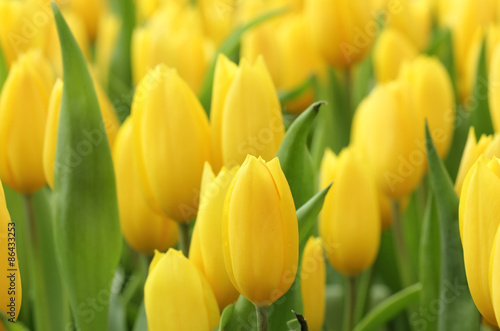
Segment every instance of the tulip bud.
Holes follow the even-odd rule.
[[[490,69],[489,71],[488,86],[489,99],[490,111],[492,122],[496,132],[500,132],[500,44],[497,44],[493,52]]]
[[[212,147],[214,151],[214,169],[218,169],[223,165],[229,167],[243,163],[247,154],[258,156],[269,159],[275,156],[283,139],[285,132],[279,99],[271,78],[261,56],[252,66],[244,58],[238,68],[224,56],[220,55],[217,61],[214,82],[211,111],[212,135]]]
[[[406,36],[395,29],[387,28],[382,31],[377,40],[374,49],[373,58],[375,74],[378,82],[383,83],[395,80],[398,76],[399,71],[402,64],[415,58],[418,54],[418,50]]]
[[[21,22],[21,18],[23,14],[25,3],[21,1],[0,0],[0,22],[2,22],[2,29],[0,29],[0,45],[8,66],[18,57],[18,55],[26,51],[31,45],[27,39],[23,37]]]
[[[212,330],[219,324],[219,311],[215,297],[207,281],[198,269],[180,252],[170,248],[165,254],[156,252],[150,267],[144,290],[144,301],[149,330],[175,330],[180,331],[203,330]]]
[[[469,131],[468,138],[463,153],[455,184],[455,190],[459,196],[460,194],[465,177],[474,163],[478,160],[481,155],[484,155],[488,160],[495,156],[500,158],[500,135],[490,136],[482,135],[478,142],[476,139],[474,127],[471,127]]]
[[[57,80],[50,96],[49,109],[45,134],[45,138],[43,142],[43,168],[46,180],[49,186],[53,189],[54,181],[54,173],[55,161],[61,102],[62,98],[63,86],[62,80]],[[112,147],[119,128],[119,121],[112,105],[105,93],[99,85],[94,82],[94,85],[100,106],[105,129],[110,147]],[[97,128],[84,134],[89,138],[85,145],[91,146],[99,144],[104,138],[103,132]],[[89,152],[82,146],[82,151],[78,150],[70,152],[76,154],[74,158],[79,159]],[[56,165],[63,167],[68,165]]]
[[[327,195],[320,216],[320,235],[323,240],[327,257],[330,263],[342,274],[348,276],[355,276],[372,265],[378,252],[380,239],[381,227],[380,213],[376,188],[372,178],[366,168],[363,160],[356,150],[351,147],[342,151],[338,158],[330,150],[326,151],[321,165],[320,176],[320,184],[322,188],[327,187],[333,180],[334,184]]]
[[[22,294],[21,277],[18,265],[16,240],[15,235],[15,225],[11,220],[6,204],[2,183],[0,181],[0,269],[1,273],[0,280],[0,309],[7,317],[10,321],[14,322],[18,316],[22,301]],[[2,327],[0,323],[0,328]]]
[[[326,302],[326,269],[323,251],[323,244],[320,238],[315,238],[311,237],[307,242],[303,254],[301,268],[301,291],[305,317],[310,331],[321,331],[324,321]]]
[[[46,184],[43,167],[43,145],[48,109],[48,103],[50,92],[50,88],[53,84],[53,74],[49,64],[39,51],[34,51],[24,54],[13,64],[0,96],[0,177],[5,183],[19,192],[25,194],[33,193]]]
[[[87,33],[91,40],[94,40],[97,34],[99,22],[100,17],[102,17],[102,13],[107,9],[106,6],[107,2],[100,0],[72,0],[67,2],[67,6],[77,13],[82,19],[85,24],[86,29]]]
[[[229,170],[223,167],[216,178],[209,164],[206,163],[204,170],[201,189],[200,206],[195,226],[193,232],[189,257],[193,264],[204,274],[215,294],[221,312],[228,305],[236,301],[239,295],[238,291],[234,287],[227,273],[224,260],[222,240],[222,220],[224,204],[227,191],[238,168],[234,168]]]
[[[377,31],[377,17],[371,16],[372,10],[372,5],[363,0],[356,0],[352,1],[348,0],[308,0],[305,5],[306,11],[308,18],[310,34],[313,42],[316,48],[331,65],[341,67],[348,67],[364,58],[370,48]]]
[[[180,76],[186,81],[193,91],[199,92],[204,76],[214,52],[214,45],[204,36],[199,16],[190,6],[181,7],[175,3],[170,3],[161,8],[146,25],[138,27],[134,32],[132,40],[132,66],[134,82],[138,84],[148,71],[157,65],[163,63],[171,67],[176,68]]]
[[[109,86],[109,74],[112,60],[121,27],[121,20],[114,15],[110,14],[101,19],[99,27],[98,36],[96,43],[96,61],[98,68],[99,75],[104,87]]]
[[[118,134],[113,151],[117,189],[121,226],[122,232],[127,242],[133,249],[146,254],[153,254],[155,250],[165,250],[172,246],[177,242],[178,234],[178,228],[176,223],[166,217],[156,214],[149,206],[141,191],[139,179],[137,171],[133,146],[132,142],[133,126],[132,119],[128,118],[123,124]]]
[[[419,119],[409,108],[409,101],[404,95],[400,82],[394,82],[387,85],[379,85],[362,102],[355,113],[352,134],[352,143],[358,146],[363,153],[372,172],[376,183],[380,191],[393,199],[401,199],[414,190],[421,180],[425,167],[426,152],[424,141],[420,146],[418,142],[422,132],[415,124]]]
[[[268,306],[285,294],[291,286],[296,276],[298,261],[298,226],[294,203],[289,186],[277,158],[267,163],[261,159],[249,155],[236,175],[228,191],[224,209],[222,231],[225,264],[229,276],[237,291],[257,306]]]
[[[236,8],[236,0],[218,0],[216,3],[212,0],[200,0],[196,3],[199,5],[202,16],[204,27],[211,39],[219,46],[229,35],[234,24],[234,12]]]
[[[179,76],[176,70],[169,68],[164,65],[159,65],[142,81],[135,94],[132,109],[134,125],[134,144],[138,158],[140,177],[143,182],[143,189],[149,202],[153,198],[155,202],[168,217],[179,222],[188,222],[196,216],[198,204],[198,190],[200,185],[204,163],[210,160],[210,128],[206,114],[196,96]]]
[[[492,301],[494,299],[491,292],[492,284],[498,279],[492,279],[492,271],[497,269],[492,266],[498,266],[498,262],[491,258],[492,252],[496,245],[495,240],[500,224],[500,206],[495,200],[500,194],[500,162],[496,157],[490,161],[483,156],[474,165],[470,170],[464,182],[461,194],[459,215],[461,223],[462,244],[463,248],[465,269],[471,295],[481,315],[491,324],[498,325]]]
[[[424,136],[424,130],[425,120],[427,120],[434,143],[439,154],[443,159],[446,155],[452,142],[455,120],[455,100],[451,80],[446,70],[440,61],[436,59],[423,56],[420,56],[410,63],[406,63],[402,68],[398,79],[402,84],[407,102],[407,107],[405,111],[415,113],[418,119],[416,125],[421,137],[421,141],[425,141]]]

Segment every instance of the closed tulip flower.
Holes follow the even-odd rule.
[[[13,64],[0,96],[0,177],[5,183],[19,192],[25,194],[33,193],[46,184],[43,167],[43,145],[50,92],[50,88],[53,84],[53,74],[49,64],[40,52],[30,52],[20,57],[18,61]]]
[[[440,156],[444,158],[448,151],[452,141],[455,121],[455,100],[451,80],[445,68],[438,59],[431,58],[424,56],[420,56],[413,61],[402,66],[399,78],[402,84],[407,102],[406,112],[414,112],[418,118],[417,127],[421,136],[420,140],[424,142],[423,129],[426,118],[427,119],[432,137]]]
[[[373,58],[375,74],[378,82],[383,83],[395,80],[398,76],[399,70],[403,63],[414,59],[418,54],[418,50],[407,37],[396,29],[386,28],[379,36],[374,48]]]
[[[323,244],[320,238],[315,238],[311,237],[307,242],[303,253],[301,269],[301,291],[305,317],[310,331],[321,331],[324,321],[326,302],[326,269],[323,250]]]
[[[463,184],[460,201],[460,213],[461,229],[465,268],[469,287],[472,297],[479,311],[488,322],[494,325],[498,325],[493,302],[495,302],[499,313],[498,299],[492,295],[498,293],[497,281],[498,283],[498,258],[492,259],[492,254],[498,246],[495,242],[500,223],[500,206],[496,201],[500,193],[500,161],[496,158],[489,160],[482,156],[470,170]],[[492,272],[494,272],[496,278],[492,277]]]
[[[236,289],[245,297],[257,306],[266,307],[273,303],[288,291],[295,278],[298,265],[298,226],[294,203],[289,186],[283,173],[277,158],[267,163],[262,160],[249,155],[236,175],[228,191],[224,209],[222,229],[223,247],[226,269],[231,280]]]
[[[403,89],[397,81],[386,85],[382,85],[375,87],[368,97],[364,99],[358,108],[354,117],[352,136],[352,143],[358,146],[365,156],[369,167],[373,173],[377,185],[380,191],[393,199],[399,200],[413,191],[420,182],[425,168],[425,145],[418,147],[417,142],[421,136],[420,129],[415,124],[419,118],[412,112],[408,110],[408,101],[404,96]]]
[[[329,64],[339,67],[347,67],[360,61],[369,51],[377,30],[376,17],[371,16],[372,8],[371,4],[363,0],[356,0],[352,1],[342,0],[308,0],[305,5],[305,9],[309,17],[308,21],[311,38],[316,48]]]
[[[112,14],[110,14],[101,18],[96,43],[96,63],[100,79],[103,83],[103,86],[109,86],[109,73],[113,56],[121,27],[121,23],[119,18]]]
[[[197,192],[200,186],[204,163],[210,160],[210,129],[206,114],[196,96],[179,76],[176,70],[169,68],[164,65],[158,65],[143,81],[138,88],[134,98],[132,109],[134,128],[134,146],[136,154],[139,159],[139,170],[144,190],[149,199],[154,198],[155,202],[168,217],[180,222],[188,222],[195,217],[198,205],[197,198]]]
[[[133,138],[133,127],[132,119],[128,118],[122,126],[118,134],[113,151],[117,189],[121,226],[122,232],[128,244],[134,249],[145,254],[152,255],[155,250],[164,251],[176,243],[178,236],[178,229],[176,223],[166,217],[156,214],[148,204],[142,193],[137,170],[132,140]]]
[[[200,271],[180,252],[170,248],[165,255],[157,251],[150,267],[144,290],[144,301],[149,330],[154,331],[168,330],[189,331],[198,330],[202,331],[215,329],[219,322],[219,311],[215,297],[209,284]]]
[[[494,50],[492,57],[488,81],[488,87],[490,111],[492,121],[494,128],[496,132],[500,132],[500,44],[498,44]]]
[[[218,302],[219,308],[221,311],[228,305],[234,302],[238,298],[239,294],[233,285],[227,273],[224,260],[222,238],[222,220],[224,204],[227,191],[238,168],[234,168],[230,170],[222,168],[216,178],[209,164],[205,164],[201,188],[200,206],[192,238],[191,247],[189,257],[193,264],[204,274],[211,286]]]
[[[52,189],[54,182],[54,172],[59,121],[60,109],[62,97],[63,85],[62,80],[57,80],[55,84],[50,97],[48,118],[45,133],[45,137],[43,143],[43,168],[47,183]],[[112,149],[119,127],[119,122],[113,106],[99,84],[95,83],[95,87],[99,102],[105,130],[107,138]],[[98,144],[104,139],[104,134],[97,128],[86,133],[88,138],[88,142],[93,145]],[[85,154],[85,152],[76,151],[75,153]],[[76,154],[76,158],[81,157]]]
[[[98,30],[99,20],[102,15],[107,9],[107,2],[100,0],[72,0],[67,2],[67,7],[71,8],[75,12],[81,17],[85,25],[87,33],[91,40],[95,40]]]
[[[323,240],[327,257],[330,263],[342,274],[349,277],[357,275],[372,265],[378,252],[381,232],[381,224],[377,192],[374,182],[361,157],[356,150],[351,147],[342,151],[337,158],[331,150],[326,151],[321,165],[320,176],[320,184],[322,188],[327,187],[331,182],[335,182],[327,195],[320,216],[320,235]]]
[[[0,0],[0,22],[2,22],[2,29],[0,29],[0,45],[8,66],[11,64],[17,59],[18,55],[26,51],[31,46],[29,42],[25,42],[26,38],[22,38],[22,28],[21,19],[25,5],[25,3],[21,1]]]
[[[218,170],[223,165],[231,167],[237,164],[242,164],[247,154],[261,156],[266,159],[270,159],[274,157],[283,139],[285,132],[279,99],[271,78],[261,56],[252,65],[244,59],[238,67],[221,54],[217,61],[215,72],[211,111],[212,137],[213,160],[214,170]]]
[[[460,194],[465,177],[474,163],[478,160],[481,155],[484,155],[488,160],[494,157],[500,157],[500,135],[490,136],[482,135],[477,142],[474,127],[471,127],[469,131],[468,138],[464,149],[455,184],[455,190],[459,196]]]
[[[16,321],[21,307],[22,297],[21,276],[18,270],[17,248],[14,234],[16,231],[14,223],[12,223],[6,204],[2,183],[0,181],[0,262],[2,273],[0,280],[0,309],[7,317],[12,322]],[[2,327],[0,323],[0,328]]]

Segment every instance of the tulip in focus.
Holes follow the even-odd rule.
[[[286,293],[294,281],[297,272],[298,260],[298,226],[295,208],[290,189],[277,158],[267,163],[261,159],[249,155],[237,174],[228,190],[223,216],[222,233],[225,264],[230,279],[237,290],[245,297],[258,307],[267,307]]]
[[[273,83],[261,56],[252,64],[243,59],[238,67],[223,55],[219,55],[215,71],[211,111],[213,163],[214,170],[218,171],[222,165],[230,167],[243,163],[247,154],[261,156],[265,159],[270,159],[274,157],[283,139],[285,132],[279,99]]]
[[[201,181],[204,163],[210,160],[210,128],[206,114],[196,96],[187,85],[179,76],[176,70],[160,64],[141,82],[135,94],[132,109],[134,128],[134,146],[138,161],[138,169],[145,195],[152,206],[158,206],[166,216],[176,221],[185,223],[191,221],[196,215],[198,204],[198,192]]]
[[[221,312],[228,305],[236,301],[239,295],[238,291],[234,287],[227,273],[224,260],[222,238],[222,223],[224,204],[227,191],[238,168],[234,168],[228,171],[224,166],[216,177],[208,163],[205,166],[202,181],[199,211],[193,232],[189,257],[193,264],[204,274],[215,294]]]
[[[349,277],[357,275],[372,265],[377,255],[380,241],[381,227],[380,214],[376,187],[363,159],[356,149],[350,147],[343,150],[337,158],[331,150],[326,151],[321,165],[320,176],[320,187],[325,189],[331,182],[335,182],[327,195],[320,216],[320,235],[323,240],[327,257],[332,266],[342,274]]]
[[[496,201],[500,193],[500,161],[496,158],[489,160],[482,156],[469,171],[465,179],[462,189],[460,201],[460,224],[465,267],[469,288],[473,299],[481,315],[492,325],[498,325],[500,314],[500,305],[498,284],[500,280],[500,255],[497,254],[499,246],[497,238],[500,222],[500,204]]]
[[[43,146],[48,110],[49,97],[54,78],[52,70],[47,60],[36,50],[23,55],[13,64],[0,96],[0,176],[3,182],[22,194],[32,194],[46,184],[43,166]]]
[[[405,62],[413,60],[418,55],[418,50],[407,37],[396,29],[385,28],[379,36],[374,47],[373,59],[375,74],[378,82],[383,83],[395,80],[398,76],[400,68]]]
[[[47,183],[52,189],[54,184],[54,176],[56,152],[60,113],[63,88],[63,84],[62,80],[57,80],[53,88],[50,98],[48,116],[43,149],[43,168]],[[101,110],[101,114],[103,119],[104,127],[110,147],[112,148],[119,128],[119,121],[112,105],[107,96],[100,86],[95,81],[94,85]],[[104,139],[104,135],[102,131],[97,128],[86,133],[88,141],[91,145],[95,145]],[[86,151],[77,151],[80,157],[86,153]],[[59,165],[63,167],[64,165]]]
[[[15,322],[18,316],[21,307],[22,299],[22,291],[21,276],[19,271],[17,253],[16,239],[15,235],[16,231],[16,226],[11,220],[6,204],[4,192],[1,181],[0,184],[0,269],[2,273],[0,277],[0,309],[7,317],[11,322]],[[0,323],[0,329],[3,327]]]
[[[149,331],[174,330],[178,331],[213,330],[219,323],[219,311],[215,297],[209,284],[200,271],[180,252],[170,248],[165,254],[157,252],[150,266],[149,272],[144,289],[144,301]]]
[[[315,238],[311,237],[307,242],[303,253],[300,277],[301,277],[301,291],[305,317],[310,331],[321,331],[324,322],[326,303],[326,269],[323,251],[323,244],[320,238]]]
[[[134,249],[145,254],[152,255],[155,250],[164,251],[176,243],[178,236],[178,228],[175,222],[163,216],[156,214],[151,208],[142,194],[138,175],[136,165],[132,139],[133,139],[133,127],[132,119],[128,118],[123,124],[118,134],[113,150],[113,157],[114,161],[121,226],[122,232],[128,244]]]
[[[310,35],[314,45],[319,52],[327,61],[330,65],[338,67],[348,67],[358,62],[363,59],[370,49],[372,42],[376,35],[377,31],[377,14],[373,9],[370,3],[364,0],[308,0],[305,4],[305,10],[308,16]],[[374,12],[376,16],[371,16]]]

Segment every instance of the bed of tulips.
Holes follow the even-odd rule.
[[[0,295],[0,330],[78,331],[191,331],[236,330],[357,331],[497,331],[500,324],[500,239],[500,119],[500,2],[494,0],[49,0],[0,0]]]

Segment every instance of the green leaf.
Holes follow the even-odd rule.
[[[484,134],[490,135],[494,133],[489,107],[488,88],[488,78],[486,52],[486,41],[484,40],[482,44],[478,65],[475,87],[473,93],[473,108],[471,109],[472,113],[472,123],[475,129],[476,137],[479,141],[480,136]]]
[[[241,330],[252,331],[257,331],[256,319],[256,315],[255,306],[248,300],[241,295],[240,296],[234,305],[234,308],[229,321],[228,321],[224,330],[227,331],[237,331]]]
[[[0,46],[0,94],[4,83],[7,78],[8,74],[8,71],[6,62],[5,57],[3,53],[1,45]]]
[[[376,330],[394,317],[399,313],[418,300],[422,288],[421,284],[417,283],[406,288],[386,299],[370,312],[354,329],[354,331],[365,331]]]
[[[144,301],[142,301],[138,311],[136,320],[134,326],[133,331],[148,331],[147,323],[147,319],[145,309]]]
[[[244,33],[256,26],[270,19],[280,15],[290,10],[286,7],[267,12],[257,17],[245,24],[236,28],[233,32],[224,42],[220,47],[217,53],[221,53],[229,57],[239,48],[241,39]],[[210,110],[214,75],[217,56],[216,54],[204,78],[199,96],[200,101],[208,115],[210,115]]]
[[[218,331],[223,331],[226,327],[230,321],[234,310],[235,309],[235,305],[234,304],[230,304],[222,312]]]
[[[300,208],[305,203],[314,195],[316,188],[316,172],[314,167],[312,158],[307,145],[308,136],[314,121],[318,114],[320,107],[326,103],[322,101],[313,104],[296,119],[287,131],[285,136],[277,153],[283,171],[289,184],[295,204],[296,208]]]
[[[440,308],[438,331],[449,330],[457,331],[464,330],[476,330],[480,323],[479,314],[470,295],[465,271],[462,246],[460,239],[458,217],[459,202],[451,180],[437,152],[429,131],[428,125],[426,123],[426,142],[430,181],[433,192],[436,199],[440,227],[441,259]],[[453,296],[453,300],[450,300],[450,292]]]
[[[439,223],[435,201],[431,192],[428,197],[423,226],[421,234],[420,249],[420,263],[419,276],[422,287],[422,291],[420,297],[420,307],[431,307],[437,302],[439,302],[440,288],[440,267],[441,263],[440,258],[440,234]],[[409,319],[415,324],[419,324],[416,330],[437,331],[437,316],[432,319],[426,319],[414,312]]]
[[[433,34],[430,41],[428,49],[426,53],[430,56],[434,56],[438,57],[443,64],[447,70],[451,80],[457,103],[458,103],[458,94],[455,64],[454,57],[453,48],[453,44],[452,35],[450,29],[446,28],[444,29],[436,29]]]
[[[355,77],[355,84],[353,84],[353,94],[352,98],[354,107],[353,109],[355,110],[364,98],[369,94],[375,83],[374,78],[374,71],[373,67],[372,54],[370,53],[360,64],[357,69]]]
[[[93,84],[85,59],[56,4],[52,4],[62,50],[64,77],[64,86],[61,105],[56,154],[54,191],[55,225],[55,242],[74,319],[79,330],[107,330],[108,314],[112,280],[119,261],[122,242],[119,221],[113,164],[99,105]]]
[[[280,103],[283,104],[294,100],[303,95],[304,92],[308,90],[314,81],[314,76],[311,76],[306,79],[301,83],[297,86],[289,90],[283,90],[278,92]]]

